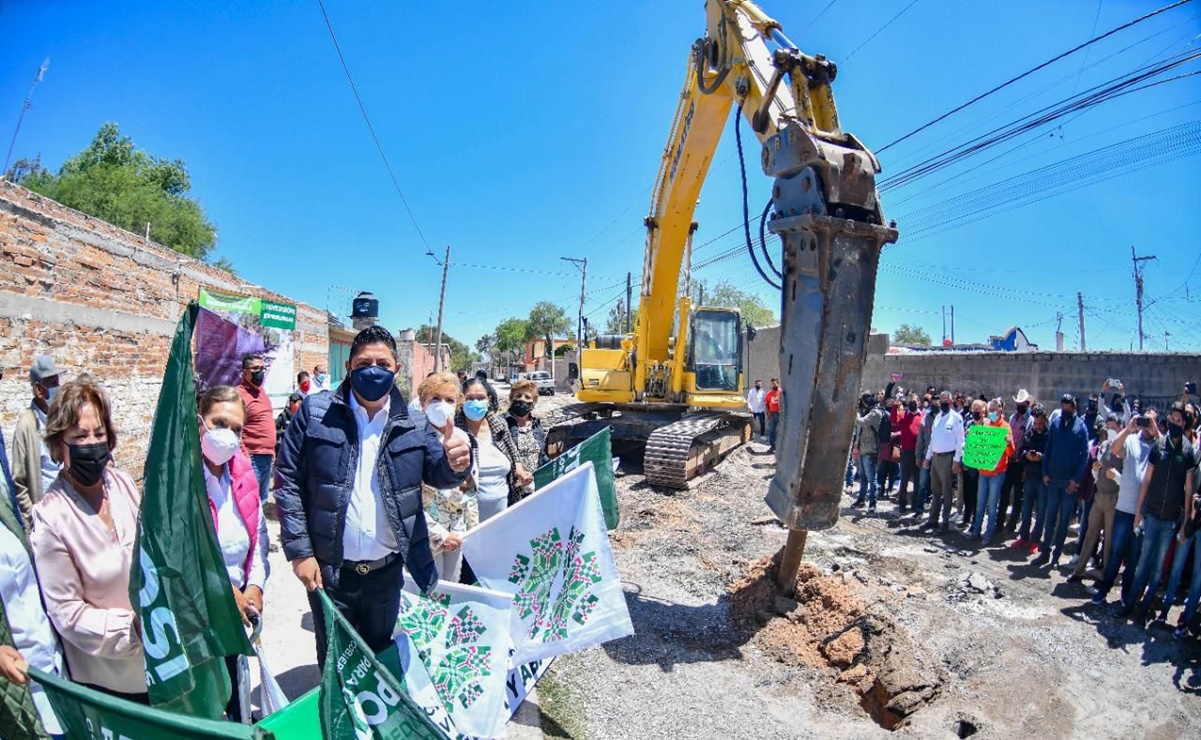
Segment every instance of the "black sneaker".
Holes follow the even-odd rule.
[[[1032,565],[1037,566],[1042,566],[1048,564],[1050,561],[1050,555],[1045,552],[1041,552],[1031,563]]]
[[[865,505],[865,501],[862,499],[858,499],[851,504],[852,508],[863,508]]]

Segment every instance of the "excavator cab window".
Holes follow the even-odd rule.
[[[742,360],[741,330],[739,313],[735,312],[705,309],[696,311],[692,317],[689,335],[690,347],[689,369],[695,373],[697,390],[738,391]]]

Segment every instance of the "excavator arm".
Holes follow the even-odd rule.
[[[879,256],[883,245],[897,240],[895,224],[885,225],[875,182],[879,161],[857,138],[841,129],[831,85],[838,71],[834,63],[820,55],[806,55],[784,35],[781,25],[747,0],[706,0],[707,34],[692,47],[687,78],[655,185],[643,270],[642,297],[635,334],[636,358],[666,357],[682,261],[690,245],[695,204],[731,108],[737,104],[760,142],[762,171],[773,179],[770,230],[781,237],[783,247],[779,362],[783,396],[777,444],[777,470],[766,499],[771,510],[803,540],[804,530],[829,528],[836,523],[870,324]],[[643,388],[649,363],[635,363],[633,388]]]

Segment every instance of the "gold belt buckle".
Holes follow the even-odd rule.
[[[371,569],[369,564],[364,562],[359,562],[355,567],[355,571],[360,575],[367,575]]]

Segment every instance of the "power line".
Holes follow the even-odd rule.
[[[862,42],[841,61],[845,64],[848,61],[859,51],[888,27],[903,15],[916,4],[920,0],[913,0],[908,5],[886,22],[866,39]]]
[[[877,155],[895,145],[902,142],[980,101],[1041,70],[1067,57],[1119,32],[1173,9],[1192,2],[1192,0],[1180,0],[1176,2],[1158,9],[1126,23],[1074,47],[1000,84],[943,114],[876,150]]]
[[[318,0],[323,17],[343,70],[378,153],[412,223],[428,251],[430,247],[400,186],[397,178],[384,150],[353,79],[329,17],[322,0]]]
[[[831,0],[797,35],[797,38],[802,37],[832,6],[836,4],[837,0]]]

